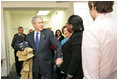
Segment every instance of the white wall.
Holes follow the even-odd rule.
[[[49,17],[49,21],[48,21],[46,25],[45,23],[45,27],[51,27],[51,28],[54,32],[54,34],[56,30],[59,29],[61,30],[63,26],[64,26],[66,22],[65,17],[65,11],[56,11]]]
[[[74,13],[75,15],[79,15],[83,20],[83,23],[85,28],[89,26],[93,21],[91,17],[90,16],[89,12],[88,3],[87,1],[83,2],[75,2],[74,5]]]
[[[111,13],[113,17],[113,18],[117,20],[117,1],[115,1],[113,7],[113,12]]]
[[[74,7],[73,2],[69,2],[69,7],[63,10],[60,10],[56,11],[52,14],[50,14],[52,15],[48,17],[49,19],[49,21],[45,22],[45,27],[51,27],[54,33],[56,33],[54,32],[58,29],[62,30],[62,28],[65,24],[66,25],[68,19],[72,14],[73,16],[74,11]]]

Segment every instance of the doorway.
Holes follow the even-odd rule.
[[[9,76],[10,74],[15,72],[15,66],[14,51],[12,47],[11,46],[12,39],[15,33],[16,35],[17,31],[17,28],[20,26],[24,27],[24,33],[27,34],[28,34],[28,30],[31,28],[33,28],[31,22],[32,17],[36,15],[37,15],[38,11],[47,10],[51,11],[50,12],[49,14],[45,16],[41,16],[44,20],[44,28],[51,28],[55,33],[56,29],[61,29],[65,24],[69,16],[74,13],[73,8],[73,3],[72,1],[68,2],[68,1],[63,2],[55,1],[2,1],[2,20],[3,20],[1,28],[2,30],[2,35],[1,37],[3,42],[2,48],[3,48],[1,52],[2,52],[3,56],[6,58],[4,62],[2,67],[1,68],[1,72],[2,72],[1,76]],[[11,77],[14,78],[14,76]]]

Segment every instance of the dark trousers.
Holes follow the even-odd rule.
[[[33,79],[52,79],[52,73],[49,73],[41,74],[38,72],[33,72]]]
[[[58,76],[58,79],[64,79],[64,74],[61,73],[60,67],[56,67],[56,72]]]
[[[22,61],[18,61],[18,57],[16,56],[17,52],[17,50],[14,51],[15,59],[15,64],[17,75],[18,76],[20,76],[20,72],[21,72],[23,62]]]

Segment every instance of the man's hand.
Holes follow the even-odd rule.
[[[73,76],[68,74],[67,75],[66,79],[72,79]]]
[[[56,65],[61,65],[63,62],[62,58],[57,58],[56,61]]]
[[[71,79],[72,77],[67,76],[66,79]]]

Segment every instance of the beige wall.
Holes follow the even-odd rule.
[[[19,26],[22,26],[24,29],[24,33],[26,33],[27,35],[29,28],[33,28],[31,22],[32,17],[36,14],[11,14],[11,28],[14,33],[14,34],[18,32],[18,30],[17,30]]]
[[[1,8],[1,20],[2,18],[1,23],[1,57],[5,57],[5,61],[4,59],[2,66],[1,67],[1,76],[6,76],[7,75],[8,67],[7,69],[8,64],[7,66],[7,59],[8,61],[7,57],[7,53],[6,55],[7,51],[7,48],[5,47],[7,47],[5,42],[6,42],[5,38],[6,39],[5,33],[5,29],[4,26],[5,28],[4,21],[3,12],[3,8]]]

